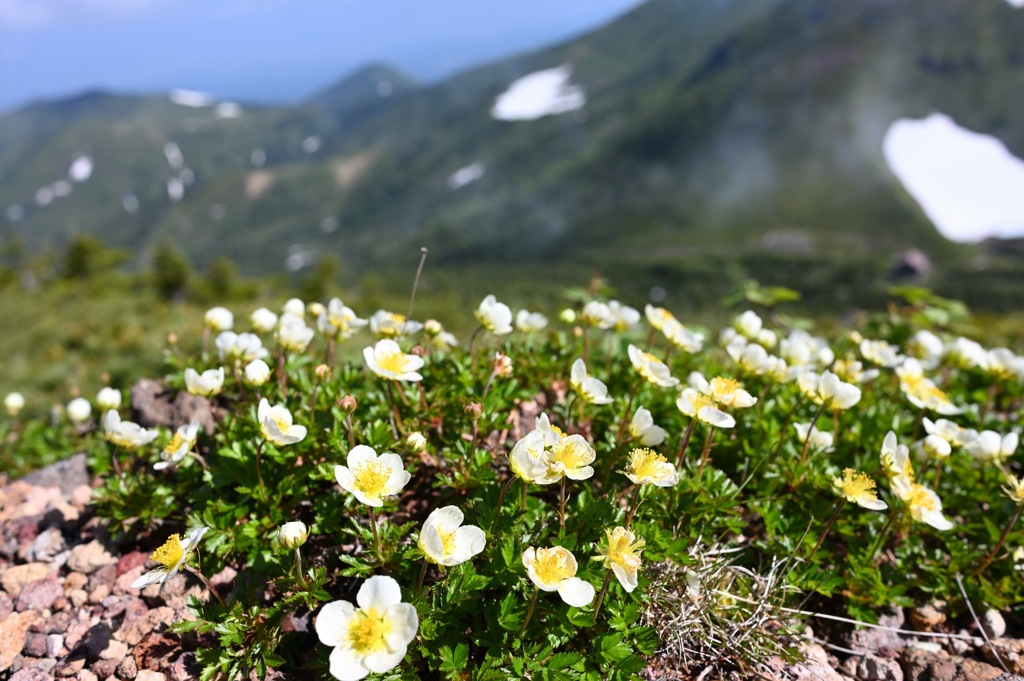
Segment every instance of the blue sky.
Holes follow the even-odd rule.
[[[369,61],[387,61],[423,79],[432,80],[472,65],[566,38],[601,24],[639,4],[640,0],[524,0],[505,3],[482,0],[0,0],[0,112],[35,99],[58,97],[95,87],[130,92],[155,92],[177,87],[210,91],[220,97],[256,101],[296,101]]]

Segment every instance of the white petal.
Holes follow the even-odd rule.
[[[355,612],[355,608],[351,602],[338,600],[324,605],[317,617],[315,623],[315,630],[321,642],[329,646],[337,646],[341,645],[347,630],[348,622]]]
[[[374,449],[365,445],[358,445],[350,450],[346,459],[349,468],[353,470],[357,469],[362,464],[371,461],[377,460],[377,455]]]
[[[455,550],[449,558],[458,561],[452,564],[459,564],[468,560],[483,551],[486,545],[486,537],[485,533],[481,528],[470,525],[459,528],[456,532],[455,541]]]
[[[856,502],[862,507],[871,510],[882,511],[888,508],[887,503],[879,499],[869,500],[860,501]]]
[[[593,600],[595,596],[595,589],[591,584],[577,577],[572,577],[562,581],[559,585],[557,589],[564,602],[573,607],[583,607],[590,604]]]
[[[451,505],[436,509],[430,513],[425,522],[424,527],[435,525],[448,529],[453,529],[461,525],[464,519],[464,514],[457,506]]]
[[[340,486],[347,491],[352,492],[354,488],[355,478],[350,469],[341,465],[336,465],[334,470],[336,479]]]
[[[370,671],[377,673],[381,673],[389,671],[398,665],[406,655],[406,645],[398,646],[393,652],[386,649],[374,652],[364,657],[363,662]]]
[[[401,590],[396,580],[388,576],[374,575],[365,581],[357,593],[357,602],[360,608],[366,609],[373,608],[385,609],[390,606],[401,602]]]
[[[638,574],[636,570],[628,571],[617,563],[612,562],[611,567],[612,571],[622,587],[627,592],[631,592],[638,586]]]
[[[418,543],[420,548],[429,559],[440,564],[447,564],[444,554],[444,544],[435,524],[425,524],[420,533]]]
[[[385,616],[392,624],[391,628],[385,636],[385,640],[390,647],[395,648],[408,645],[415,637],[418,630],[418,614],[415,607],[408,603],[397,603],[387,609]]]
[[[733,428],[736,424],[735,420],[732,416],[721,411],[713,407],[706,406],[699,409],[698,416],[699,419],[716,427],[723,428]]]
[[[267,415],[269,414],[271,408],[267,399],[263,398],[260,402],[258,406],[257,418],[260,423],[265,423]]]
[[[141,589],[151,585],[165,581],[169,574],[167,570],[163,568],[157,568],[144,574],[134,581],[130,586],[134,589]]]
[[[363,663],[361,656],[357,656],[352,650],[341,647],[335,647],[330,656],[330,674],[340,681],[358,681],[366,677],[370,671]]]

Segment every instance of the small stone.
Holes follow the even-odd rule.
[[[191,681],[199,677],[202,669],[197,660],[194,652],[185,652],[176,658],[169,671],[170,677],[172,681]]]
[[[78,673],[77,681],[99,681],[97,675],[90,670],[84,669]]]
[[[123,679],[129,680],[136,679],[138,672],[137,665],[134,656],[128,655],[122,660],[117,669],[117,675]]]
[[[813,643],[803,643],[798,648],[798,654],[804,659],[786,668],[788,676],[799,681],[841,681],[845,678],[832,668],[827,654],[821,646]]]
[[[960,674],[957,678],[957,681],[991,681],[1003,675],[1002,670],[992,665],[979,661],[971,659],[963,659],[960,668]]]
[[[916,650],[934,653],[938,653],[943,650],[941,644],[931,641],[925,641],[917,640],[908,644],[908,647]]]
[[[36,658],[40,658],[46,656],[46,635],[39,633],[27,633],[24,645],[21,650],[22,655]]]
[[[84,589],[88,581],[88,577],[82,573],[72,571],[65,577],[64,582],[65,589],[69,591],[79,589]]]
[[[116,678],[115,676],[116,670],[120,663],[120,660],[110,659],[102,659],[95,662],[90,666],[90,670],[100,678],[107,679]]]
[[[162,670],[167,668],[170,663],[171,656],[179,652],[181,648],[180,638],[176,636],[157,632],[151,632],[133,648],[132,652],[140,669],[151,669]]]
[[[0,591],[0,622],[13,612],[13,603],[6,593]]]
[[[88,601],[88,595],[83,589],[74,589],[67,594],[70,601],[75,608],[80,608]]]
[[[957,674],[957,666],[944,651],[937,652],[931,652],[913,648],[906,648],[900,658],[906,681],[954,681]]]
[[[12,666],[15,656],[21,652],[25,644],[29,626],[39,619],[39,614],[33,611],[15,613],[4,619],[0,624],[0,672],[5,671]]]
[[[0,580],[4,590],[12,599],[16,599],[26,585],[43,578],[53,571],[52,566],[41,562],[34,562],[10,567],[3,570]]]
[[[148,670],[140,670],[135,678],[135,681],[166,681],[166,677],[164,673],[146,669]]]
[[[45,562],[51,562],[56,555],[65,549],[65,542],[62,534],[58,528],[51,528],[38,535],[32,544],[29,553],[30,560]]]
[[[1003,638],[991,641],[991,646],[987,645],[980,647],[981,653],[989,663],[998,665],[1000,658],[1011,673],[1024,675],[1024,640]],[[994,653],[998,653],[998,659]]]
[[[95,572],[101,567],[118,562],[103,546],[97,539],[85,544],[81,544],[73,548],[67,564],[74,571],[89,575]]]
[[[145,571],[144,567],[140,566],[136,566],[117,577],[114,585],[113,592],[121,594],[128,593],[137,593],[139,589],[136,589],[131,586]]]
[[[981,618],[981,625],[989,638],[1000,638],[1006,634],[1006,624],[1004,619],[999,611],[992,609],[988,609],[983,614]]]
[[[46,637],[46,653],[48,657],[57,657],[63,652],[64,644],[64,636],[60,634],[51,634]]]
[[[69,678],[75,676],[84,669],[86,661],[84,657],[79,657],[74,659],[70,659],[58,665],[54,671],[54,675],[58,678]]]
[[[873,655],[866,655],[860,659],[856,671],[856,678],[862,681],[904,681],[904,674],[898,663],[894,660],[877,657]]]
[[[105,649],[100,652],[100,658],[103,659],[116,660],[119,662],[125,658],[128,654],[128,646],[123,642],[112,638]]]
[[[86,484],[82,484],[75,487],[70,494],[70,503],[77,507],[83,508],[89,504],[91,500],[93,491],[90,485]]]
[[[148,554],[140,551],[134,551],[122,555],[117,562],[117,576],[120,576],[136,567],[145,566],[148,559]]]
[[[909,618],[911,625],[915,630],[930,632],[946,621],[946,605],[945,601],[938,600],[927,604],[910,609]]]
[[[15,602],[15,609],[20,612],[28,610],[42,611],[51,607],[57,599],[63,596],[64,590],[56,575],[50,575],[44,578],[31,583],[25,586]]]
[[[21,669],[13,674],[8,681],[50,681],[53,677],[45,671],[41,669],[25,667]]]
[[[88,602],[96,604],[102,603],[110,594],[110,586],[100,584],[88,594]]]
[[[135,619],[124,625],[115,632],[115,637],[131,646],[138,644],[147,634],[159,628],[164,627],[175,621],[175,614],[172,608],[162,606],[147,611],[144,615]]]

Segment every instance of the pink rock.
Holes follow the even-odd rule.
[[[116,558],[109,553],[98,540],[94,540],[86,544],[81,544],[73,548],[67,564],[70,569],[89,575],[103,567],[117,562]]]
[[[42,578],[54,571],[54,566],[46,563],[35,562],[9,567],[4,570],[0,578],[3,588],[11,598],[17,598],[25,586]]]
[[[32,611],[15,613],[0,621],[0,672],[6,671],[12,666],[15,656],[19,655],[25,644],[28,629],[30,625],[39,619],[39,613]]]
[[[140,551],[134,551],[123,555],[118,559],[116,571],[118,577],[133,569],[140,566],[144,566],[148,559],[148,554]]]
[[[28,610],[40,611],[50,608],[58,598],[63,597],[64,593],[63,587],[55,574],[31,583],[23,588],[15,603],[15,609],[20,612]]]

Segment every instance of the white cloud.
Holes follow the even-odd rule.
[[[899,119],[891,125],[883,141],[883,153],[890,168],[942,235],[954,241],[973,242],[992,236],[1015,237],[1024,235],[1024,161],[1012,155],[1000,139],[959,127],[949,116],[936,113],[924,119]]]

